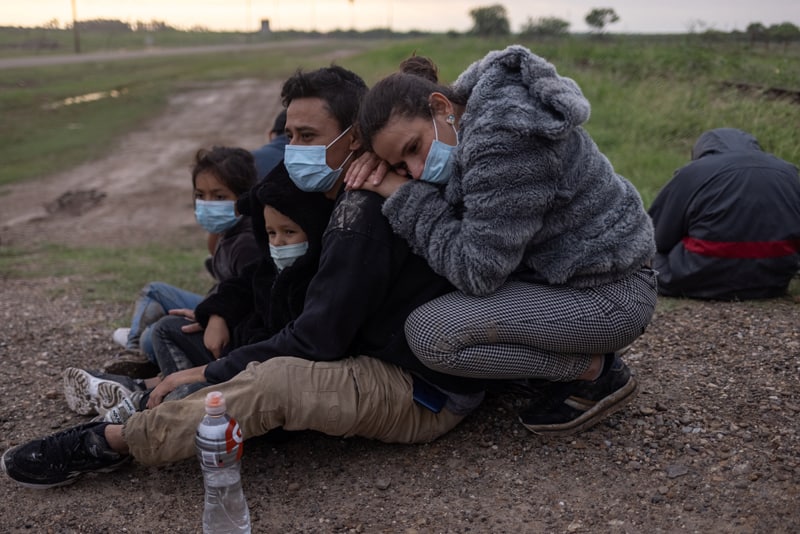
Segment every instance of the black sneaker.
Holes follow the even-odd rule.
[[[556,436],[568,436],[589,428],[604,418],[620,409],[635,397],[637,386],[635,378],[631,376],[629,369],[617,354],[609,354],[601,376],[593,381],[575,381],[563,383],[554,383],[546,389],[549,398],[532,404],[520,414],[520,420],[526,428],[537,434]]]
[[[116,355],[102,366],[105,373],[128,376],[129,377],[142,379],[155,377],[159,374],[159,370],[158,366],[151,362],[145,355],[140,352],[131,350],[124,350]]]
[[[5,473],[20,485],[35,489],[45,489],[73,483],[81,474],[92,472],[109,472],[117,469],[130,459],[130,455],[122,455],[112,450],[105,439],[104,430],[108,423],[100,423],[90,422],[73,427],[52,435],[10,448],[4,453],[0,462],[0,466]]]

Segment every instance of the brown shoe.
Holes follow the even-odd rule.
[[[143,354],[136,351],[126,350],[119,353],[103,365],[103,372],[111,374],[122,375],[134,378],[150,378],[158,375],[160,369],[154,364]]]

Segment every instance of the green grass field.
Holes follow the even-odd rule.
[[[443,81],[453,81],[464,68],[490,51],[519,41],[555,64],[561,74],[576,79],[592,104],[592,116],[586,127],[620,174],[634,182],[647,206],[676,169],[687,162],[695,138],[706,129],[724,126],[744,129],[755,135],[766,150],[796,164],[800,163],[800,78],[800,47],[754,48],[743,42],[707,42],[692,34],[667,37],[611,36],[601,39],[574,37],[543,41],[487,40],[465,37],[435,36],[416,39],[323,41],[298,51],[290,48],[265,51],[152,58],[46,67],[0,69],[0,195],[4,185],[36,178],[104,154],[118,137],[163,110],[168,96],[195,82],[241,78],[282,79],[298,67],[313,68],[330,63],[322,58],[334,48],[347,48],[358,53],[336,62],[361,74],[370,84],[391,71],[412,52],[430,56],[439,64]],[[23,276],[20,266],[31,260],[30,253],[48,258],[46,264],[66,269],[73,264],[91,265],[97,276],[86,276],[87,280],[123,279],[129,273],[94,250],[69,250],[62,247],[46,247],[34,251],[0,250],[0,277]],[[186,257],[185,251],[169,252],[155,247],[135,251],[135,256],[157,256],[159,261],[139,266],[137,279],[164,279],[169,282],[193,284],[168,275],[188,269],[196,273],[197,256]],[[57,106],[68,97],[116,91],[118,98],[104,98],[82,106]],[[191,44],[230,42],[237,37],[201,34]],[[763,88],[777,88],[788,92],[788,98],[766,97]],[[126,298],[97,288],[91,292],[98,298]],[[0,45],[10,37],[0,30]],[[192,288],[209,283],[201,277]],[[154,264],[167,266],[162,274]],[[745,92],[734,85],[750,86]]]

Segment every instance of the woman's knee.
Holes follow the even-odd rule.
[[[427,366],[438,364],[440,357],[433,349],[435,342],[428,315],[424,309],[421,307],[413,311],[407,318],[405,324],[405,331],[408,344],[410,349],[421,362]]]

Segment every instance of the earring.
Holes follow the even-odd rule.
[[[446,120],[447,124],[452,125],[454,124],[455,118],[454,114],[449,114],[446,118]]]

